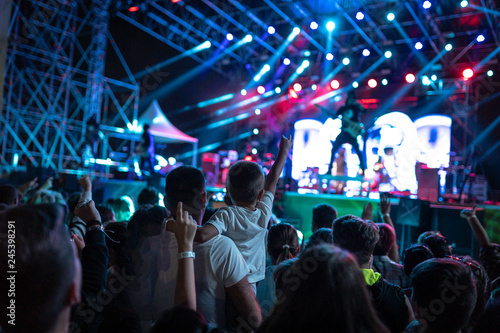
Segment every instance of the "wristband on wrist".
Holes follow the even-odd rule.
[[[388,213],[381,214],[385,217],[390,217],[390,214],[389,213]]]
[[[94,224],[90,226],[86,229],[88,230],[86,231],[99,230],[103,232],[104,232],[104,226],[103,228],[102,224]]]
[[[185,251],[187,252],[182,252],[178,253],[177,257],[178,259],[191,258],[195,259],[195,252],[189,251]]]

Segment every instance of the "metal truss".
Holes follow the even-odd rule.
[[[88,140],[87,123],[92,117],[100,128],[96,133],[94,152],[96,157],[106,158],[113,148],[108,139],[109,134],[132,126],[133,119],[137,119],[139,88],[132,76],[129,84],[104,77],[106,45],[111,37],[108,32],[106,9],[108,0],[93,3],[93,7],[90,11],[83,1],[38,0],[24,1],[13,1],[12,19],[9,29],[5,82],[5,105],[0,117],[2,132],[0,139],[1,155],[0,168],[7,171],[30,166],[59,170],[82,169],[82,149]],[[110,42],[115,52],[123,60],[115,44]],[[88,36],[92,33],[92,39],[88,42]]]

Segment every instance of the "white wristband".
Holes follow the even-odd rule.
[[[191,258],[195,259],[195,252],[189,251],[185,252],[182,252],[178,253],[177,257],[178,259]]]
[[[385,217],[390,217],[390,214],[389,213],[388,213],[381,214]]]

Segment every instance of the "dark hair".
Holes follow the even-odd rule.
[[[432,258],[416,266],[411,275],[413,290],[412,298],[423,314],[419,321],[423,324],[428,326],[440,332],[455,332],[461,329],[468,323],[476,302],[476,290],[470,270],[466,265],[448,258]]]
[[[281,275],[283,288],[278,290],[284,294],[279,296],[273,314],[266,319],[257,332],[320,332],[329,327],[333,330],[346,333],[371,332],[388,332],[376,315],[370,300],[363,275],[356,262],[354,256],[339,248],[327,245],[321,245],[307,250]]]
[[[326,203],[322,203],[315,206],[312,211],[313,216],[312,217],[313,229],[328,228],[332,228],[333,221],[337,218],[337,210],[331,205]]]
[[[130,218],[130,207],[129,203],[125,200],[121,198],[111,198],[106,201],[106,205],[107,205],[114,211],[116,220],[121,221],[128,222]]]
[[[427,246],[423,244],[413,244],[413,245],[405,249],[403,255],[403,262],[404,270],[405,274],[409,277],[414,268],[419,264],[429,259],[434,258],[433,254]]]
[[[127,230],[127,224],[120,222],[110,222],[105,225],[106,240],[106,244],[109,249],[111,258],[111,252],[114,251],[115,260],[117,266],[121,268],[126,267],[127,263],[129,262],[129,258],[126,252],[127,238],[128,235]]]
[[[308,249],[314,246],[322,244],[333,244],[332,229],[330,228],[321,228],[317,230],[309,237],[309,238],[306,243],[304,250]]]
[[[165,228],[165,223],[169,213],[166,207],[149,205],[144,205],[137,210],[131,218],[127,226],[128,234],[128,243],[133,247],[141,237],[147,237],[159,235]]]
[[[276,265],[282,262],[282,261],[296,257],[300,249],[298,235],[296,229],[291,225],[287,223],[279,223],[269,228],[267,249],[270,256],[273,264]]]
[[[227,180],[227,185],[228,191],[233,203],[254,204],[257,200],[259,193],[263,188],[264,182],[264,175],[262,169],[257,163],[248,161],[239,161],[232,166],[229,170]]]
[[[16,248],[15,266],[17,273],[15,277],[16,322],[15,326],[8,324],[9,316],[1,315],[0,324],[6,333],[11,332],[46,332],[51,331],[62,310],[67,304],[68,292],[75,276],[75,257],[68,232],[63,223],[64,216],[58,216],[54,218],[51,214],[62,214],[61,209],[50,205],[26,205],[17,207],[4,211],[0,215],[0,279],[0,290],[4,293],[0,299],[0,307],[5,310],[9,305],[9,299],[6,294],[9,289],[8,272],[8,238],[10,221],[15,221],[15,230]]]
[[[154,205],[158,205],[159,203],[159,192],[156,188],[152,187],[147,187],[142,190],[138,196],[137,201],[138,205],[141,206],[147,204]]]
[[[451,255],[451,253],[449,245],[445,237],[441,235],[437,234],[436,234],[425,237],[422,241],[422,244],[424,244],[430,249],[433,254],[435,258],[443,258]]]
[[[208,332],[208,324],[202,315],[195,311],[186,307],[181,306],[177,306],[162,313],[159,319],[155,322],[150,331],[150,333],[180,332],[187,333],[203,333]],[[209,332],[219,332],[219,330],[212,330]]]
[[[334,221],[332,230],[333,240],[334,244],[353,253],[357,258],[360,265],[366,264],[370,261],[374,248],[378,241],[379,237],[377,227],[374,223],[367,222],[356,216],[352,215],[344,215]]]
[[[114,210],[113,209],[110,205],[106,204],[102,205],[95,206],[100,215],[103,223],[111,221],[114,219],[116,219]]]
[[[376,223],[379,228],[379,240],[376,245],[374,249],[373,254],[379,256],[386,256],[389,251],[393,245],[396,239],[395,231],[391,226],[385,223]]]
[[[14,186],[10,185],[2,185],[4,186],[0,186],[0,203],[2,203],[10,206],[16,203],[18,199],[18,194],[17,190]]]
[[[193,167],[186,166],[182,166],[170,171],[166,178],[164,203],[173,212],[175,211],[179,202],[181,202],[193,208],[201,211],[203,207],[200,206],[201,196],[205,195],[206,186],[205,183],[205,179],[201,171]]]

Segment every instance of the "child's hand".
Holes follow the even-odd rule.
[[[291,134],[288,138],[288,139],[283,135],[282,135],[279,148],[282,150],[288,151],[291,149],[293,142],[291,136]]]

